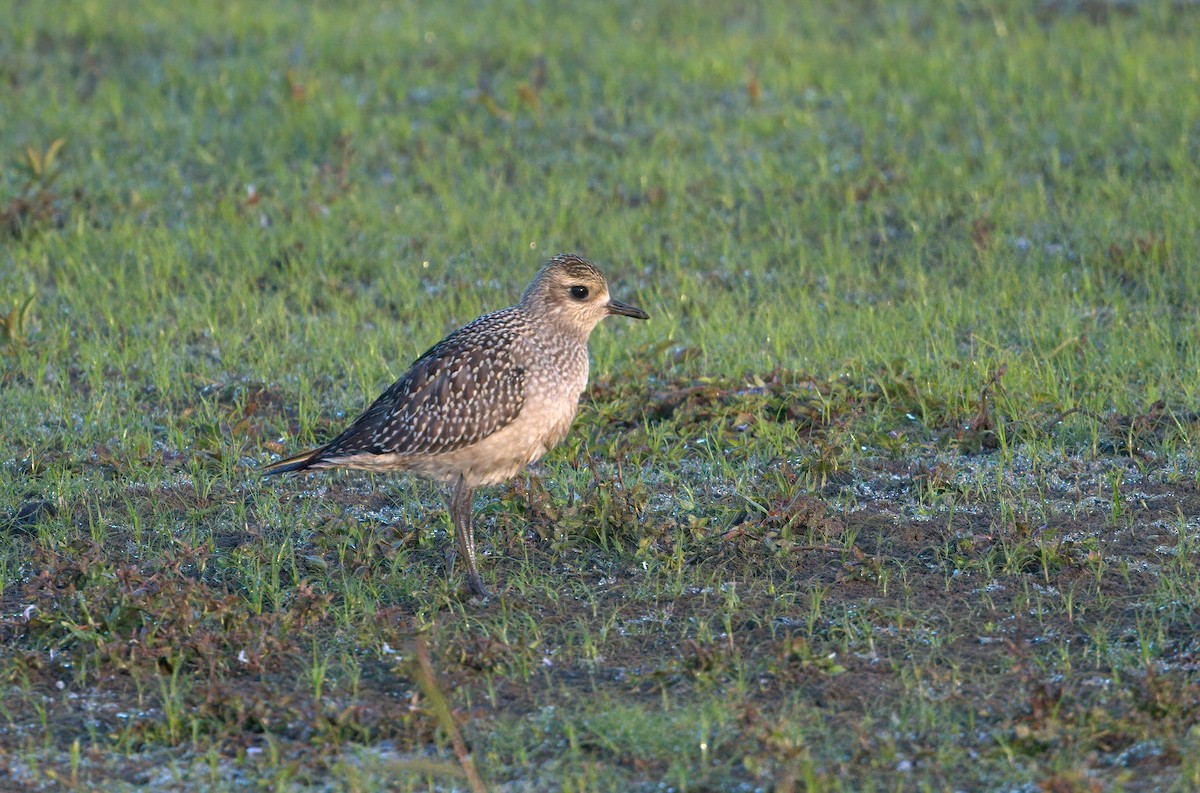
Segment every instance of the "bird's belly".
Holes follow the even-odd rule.
[[[572,402],[568,408],[529,404],[512,423],[475,444],[449,452],[417,458],[409,458],[407,468],[414,473],[438,480],[451,481],[462,475],[470,486],[488,485],[507,480],[531,463],[539,459],[565,436],[575,415],[576,403]]]

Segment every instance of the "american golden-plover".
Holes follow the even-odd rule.
[[[610,313],[647,320],[644,310],[611,298],[605,278],[595,266],[577,255],[562,254],[550,260],[539,271],[517,305],[485,315],[454,332],[419,357],[411,367],[341,434],[322,446],[265,467],[265,476],[309,469],[336,468],[406,472],[452,485],[447,502],[472,594],[483,597],[489,594],[478,573],[472,521],[474,489],[506,480],[542,456],[567,434],[589,375],[587,344],[590,333]],[[448,572],[452,573],[453,549],[448,554]]]

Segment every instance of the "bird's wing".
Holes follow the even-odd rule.
[[[477,443],[515,420],[525,403],[525,372],[514,356],[518,338],[517,327],[501,311],[466,325],[423,354],[400,379],[382,394],[351,426],[322,449],[319,456],[323,461],[363,453],[412,455],[445,453]]]

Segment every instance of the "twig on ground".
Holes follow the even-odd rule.
[[[418,682],[436,717],[449,736],[456,756],[468,781],[473,793],[486,793],[486,789],[479,776],[446,700],[437,684],[433,670],[427,643],[423,635],[418,635],[414,640],[414,649],[417,662],[416,667]]]

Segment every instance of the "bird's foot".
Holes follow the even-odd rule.
[[[470,596],[485,599],[491,597],[492,593],[484,583],[477,570],[469,564],[466,571],[467,583],[467,591]],[[454,568],[457,555],[457,548],[451,547],[446,550],[446,573],[448,581],[453,579]]]
[[[468,589],[472,596],[484,599],[491,597],[491,593],[482,580],[476,571],[468,571],[467,576]]]

